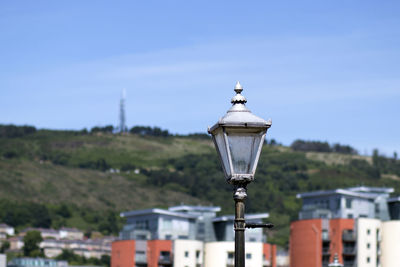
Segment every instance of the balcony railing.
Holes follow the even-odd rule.
[[[322,232],[322,238],[323,242],[330,242],[329,232]]]
[[[344,261],[344,267],[355,267],[355,261]]]
[[[171,256],[160,256],[158,262],[160,264],[166,264],[164,265],[172,264],[172,261]]]
[[[348,255],[354,255],[356,254],[356,250],[355,247],[347,247],[343,248],[343,254]]]
[[[328,247],[326,248],[322,248],[322,253],[325,254],[325,255],[330,254],[330,248]]]
[[[142,263],[146,263],[147,261],[147,256],[144,254],[136,254],[135,257],[135,262]]]
[[[345,241],[355,241],[356,239],[355,233],[352,231],[344,231],[342,235],[342,240]]]

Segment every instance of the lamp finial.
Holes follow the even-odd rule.
[[[231,103],[235,105],[236,104],[243,104],[247,102],[246,98],[242,95],[241,94],[242,90],[243,92],[243,88],[239,81],[237,81],[236,86],[235,84],[234,90],[236,93],[236,95],[232,98]]]

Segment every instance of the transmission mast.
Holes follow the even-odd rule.
[[[125,87],[122,91],[122,96],[120,102],[120,122],[119,129],[120,133],[125,133],[127,132],[126,121],[125,110],[125,106],[126,92]]]

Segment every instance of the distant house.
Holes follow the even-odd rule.
[[[8,239],[8,240],[10,244],[10,250],[16,251],[22,249],[23,245],[24,247],[23,237],[21,236],[15,236]]]
[[[59,235],[61,239],[73,239],[71,240],[77,239],[79,240],[83,239],[84,235],[83,231],[81,231],[75,228],[71,228],[61,227],[63,228],[59,229]]]
[[[55,257],[61,254],[62,250],[66,249],[71,251],[76,254],[82,256],[86,258],[91,258],[91,257],[100,259],[102,255],[111,255],[111,242],[115,240],[115,238],[106,237],[101,239],[73,240],[63,239],[59,240],[51,239],[46,239],[41,242],[40,245],[46,257]]]
[[[43,239],[47,239],[51,238],[56,239],[60,239],[60,234],[58,230],[42,228],[33,228],[29,227],[29,228],[24,229],[19,235],[23,237],[24,236],[25,236],[27,232],[32,231],[38,231],[40,232]]]
[[[15,234],[14,228],[6,224],[2,223],[0,225],[0,233],[4,233],[11,236]]]
[[[0,254],[0,267],[6,267],[7,262],[7,258],[5,254]]]

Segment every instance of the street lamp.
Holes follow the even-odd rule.
[[[247,184],[253,181],[257,165],[264,141],[267,130],[271,127],[271,120],[266,121],[263,119],[254,115],[246,108],[245,104],[248,100],[240,93],[244,90],[238,81],[234,89],[236,95],[231,99],[232,106],[225,115],[215,125],[207,130],[211,135],[222,164],[226,180],[234,186],[235,216],[234,231],[235,229],[235,267],[245,267],[244,248],[244,244],[245,240],[244,233],[245,228],[252,228],[261,227],[272,228],[273,224],[246,224],[244,217],[245,201],[247,196],[246,191]]]

